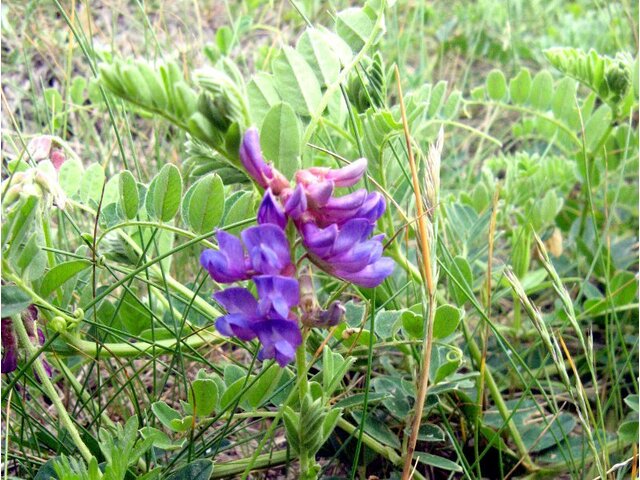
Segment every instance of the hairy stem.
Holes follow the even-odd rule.
[[[304,420],[302,413],[304,411],[303,406],[305,403],[309,388],[307,375],[306,356],[306,341],[307,335],[303,331],[302,342],[296,351],[296,371],[298,380],[297,384],[300,406],[300,420],[302,424]],[[309,452],[304,448],[299,452],[300,470],[300,474],[307,474],[315,464],[315,452]],[[300,434],[305,435],[304,430],[304,426],[300,424]]]

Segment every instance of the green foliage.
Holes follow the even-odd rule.
[[[84,270],[90,267],[92,263],[87,260],[71,260],[71,261],[60,263],[48,271],[42,280],[40,287],[40,294],[46,298],[57,289],[61,287],[65,283]]]
[[[336,22],[336,31],[340,36],[351,48],[354,52],[360,50],[366,42],[368,37],[373,29],[374,24],[374,20],[370,14],[366,10],[358,8],[349,8],[339,13]]]
[[[23,311],[31,304],[31,298],[24,292],[16,286],[4,286],[1,291],[1,301],[2,313],[5,317],[9,317],[20,314]]]
[[[33,303],[39,310],[37,325],[48,341],[38,354],[53,366],[53,384],[90,454],[83,453],[33,371],[37,361],[18,348],[18,369],[3,376],[3,420],[8,427],[6,459],[10,474],[26,478],[109,478],[224,478],[300,467],[302,479],[319,475],[400,476],[423,374],[428,386],[414,458],[415,478],[451,475],[474,479],[537,474],[575,478],[628,474],[638,431],[637,358],[638,129],[637,125],[638,65],[629,18],[636,16],[636,6],[530,2],[368,2],[362,7],[304,2],[280,6],[254,1],[227,5],[228,23],[207,34],[212,11],[204,4],[178,2],[165,12],[154,4],[124,5],[114,29],[104,28],[95,8],[76,18],[62,5],[3,6],[3,86],[10,115],[3,136],[2,314],[15,317]],[[258,342],[221,337],[213,325],[222,312],[210,294],[228,286],[213,283],[197,260],[204,248],[216,248],[216,229],[236,235],[254,222],[261,195],[239,161],[241,135],[250,125],[259,128],[264,158],[294,183],[298,168],[340,166],[361,156],[368,159],[367,177],[352,189],[335,188],[336,197],[363,187],[381,192],[388,208],[373,230],[385,236],[383,254],[397,261],[393,275],[377,289],[363,289],[331,277],[309,262],[300,243],[292,245],[292,261],[312,267],[314,301],[322,309],[339,300],[346,308],[345,321],[333,329],[306,328],[305,370],[257,360]],[[434,188],[434,159],[428,149],[444,129],[444,147],[438,173],[440,198],[427,214],[435,281],[435,305],[430,305],[422,277],[422,250],[394,67],[398,66],[409,133],[422,195]],[[428,340],[433,340],[428,371],[422,358]],[[425,339],[429,315],[434,316],[433,339]]]
[[[115,94],[137,105],[142,109],[168,116],[177,123],[186,121],[192,114],[196,105],[196,93],[186,83],[180,68],[175,62],[164,63],[154,68],[143,60],[133,61],[125,61],[117,59],[112,63],[103,63],[99,65],[100,81]]]
[[[319,82],[312,69],[301,54],[296,50],[290,47],[285,46],[279,55],[274,59],[273,68],[274,77],[280,97],[289,101],[297,114],[305,116],[309,116],[316,111],[320,103],[322,96]]]
[[[249,110],[246,100],[245,86],[241,74],[235,65],[231,61],[221,60],[218,68],[206,68],[196,71],[194,75],[196,83],[203,89],[204,93],[199,96],[198,109],[205,119],[212,124],[224,134],[232,123],[237,123],[243,127],[247,127],[250,123],[249,116]]]
[[[208,480],[211,476],[214,469],[214,464],[209,460],[201,459],[190,463],[182,467],[168,477],[167,480]]]
[[[501,70],[494,69],[488,74],[486,82],[487,93],[492,100],[501,100],[506,95],[507,91],[507,86],[505,77]]]
[[[274,106],[281,101],[278,92],[275,87],[274,79],[273,75],[263,72],[258,72],[251,80],[247,86],[247,92],[250,106],[251,118],[258,125],[262,125],[264,118],[269,110]]]
[[[436,339],[443,339],[454,333],[462,316],[459,309],[451,305],[445,305],[441,305],[437,308],[434,319],[433,334]]]
[[[518,74],[509,81],[509,91],[511,100],[517,104],[523,104],[528,100],[531,93],[532,82],[531,75],[528,69],[522,68]]]
[[[210,232],[219,224],[223,216],[225,204],[224,193],[224,186],[219,176],[215,174],[210,174],[202,178],[192,185],[185,195],[182,202],[182,215],[183,219],[190,229],[199,234]]]
[[[104,469],[100,468],[95,457],[91,458],[88,467],[82,462],[62,455],[53,461],[52,467],[58,480],[124,480],[129,473],[129,467],[136,463],[152,445],[151,439],[140,440],[137,436],[138,417],[134,415],[128,419],[124,427],[118,426],[112,431],[101,429],[100,434],[100,448],[105,458]]]
[[[301,139],[300,123],[292,107],[287,103],[279,103],[270,108],[266,115],[264,121],[260,134],[262,149],[266,159],[273,161],[274,164],[286,177],[291,178],[300,167]]]
[[[125,218],[131,220],[137,216],[139,205],[139,197],[137,184],[132,174],[128,171],[124,171],[119,176],[119,191],[118,202],[121,212],[123,213]]]
[[[591,89],[605,102],[615,109],[629,91],[631,86],[631,74],[632,62],[631,58],[623,54],[618,55],[615,59],[606,56],[600,55],[593,49],[588,52],[573,48],[562,48],[558,47],[543,51],[545,55],[552,65],[566,75],[570,76]]]
[[[147,194],[146,207],[147,213],[152,217],[160,221],[166,222],[172,220],[180,208],[182,192],[182,179],[178,168],[170,164],[166,164],[150,184]]]

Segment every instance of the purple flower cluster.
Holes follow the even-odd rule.
[[[382,236],[370,237],[376,222],[382,215],[387,207],[384,198],[379,192],[367,192],[364,188],[340,197],[334,195],[335,187],[353,187],[363,176],[367,167],[367,159],[360,159],[343,168],[335,169],[316,167],[300,170],[295,174],[296,185],[293,189],[277,170],[265,162],[260,151],[257,129],[250,129],[245,134],[240,152],[242,162],[256,182],[267,189],[258,212],[258,220],[277,224],[283,228],[290,217],[299,233],[310,260],[329,274],[363,287],[375,287],[392,273],[395,263],[390,258],[382,257]]]
[[[360,159],[343,168],[337,169],[315,167],[298,171],[295,176],[295,189],[279,171],[265,161],[261,152],[257,129],[251,128],[245,133],[240,149],[240,159],[247,172],[265,192],[257,214],[258,225],[244,230],[238,238],[222,231],[217,232],[218,250],[205,250],[201,256],[201,263],[215,281],[222,283],[252,280],[257,290],[258,300],[246,288],[234,287],[216,293],[213,298],[229,312],[217,320],[216,327],[223,335],[236,337],[242,340],[259,339],[263,346],[259,353],[259,359],[274,358],[282,366],[291,361],[302,339],[296,316],[291,310],[300,304],[300,290],[285,231],[290,218],[300,235],[309,259],[328,274],[363,287],[375,287],[391,274],[395,264],[391,259],[383,256],[382,235],[371,236],[376,222],[385,211],[386,205],[382,194],[361,189],[342,196],[334,196],[335,187],[353,187],[363,176],[367,167],[367,159]],[[335,324],[343,313],[343,308],[335,304],[330,312],[324,312],[328,323]]]
[[[242,231],[240,239],[223,231],[217,233],[219,250],[206,250],[202,252],[200,259],[202,265],[209,273],[214,280],[220,283],[230,283],[238,281],[252,279],[259,297],[257,301],[248,289],[240,287],[228,288],[214,294],[214,299],[229,312],[216,320],[216,327],[221,334],[228,336],[235,336],[242,340],[251,340],[257,337],[263,346],[259,353],[259,359],[274,358],[282,367],[294,358],[295,350],[302,340],[295,315],[291,312],[291,308],[299,304],[299,284],[293,276],[295,268],[291,261],[289,244],[282,227],[271,223],[262,223]]]

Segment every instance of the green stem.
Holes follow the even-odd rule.
[[[93,456],[81,437],[73,422],[68,414],[62,401],[55,388],[51,382],[40,358],[35,358],[33,362],[33,367],[39,378],[45,393],[47,394],[57,410],[59,419],[70,434],[74,443],[87,463],[93,459]],[[13,326],[21,344],[25,349],[30,357],[37,357],[37,350],[32,343],[20,316],[16,315],[12,317],[13,321]]]
[[[51,360],[56,368],[60,370],[69,381],[72,387],[76,393],[85,404],[92,406],[94,412],[100,410],[93,399],[80,383],[69,367],[55,356]],[[104,409],[99,415],[104,423],[111,428],[115,428],[115,424]],[[137,460],[137,465],[141,472],[146,472],[148,469],[145,460],[142,457]]]
[[[304,419],[302,416],[303,406],[306,402],[306,398],[308,394],[309,388],[307,375],[306,356],[306,341],[307,337],[306,332],[303,332],[302,342],[296,351],[296,370],[298,381],[297,382],[300,406],[300,435],[304,435],[303,426]],[[307,474],[315,464],[315,458],[310,458],[316,454],[309,452],[301,446],[299,454],[300,470],[300,474]]]
[[[117,230],[124,230],[125,227],[142,227],[166,230],[191,239],[197,238],[197,235],[191,232],[174,226],[169,224],[147,221],[127,221],[129,222],[124,222],[104,230],[96,241],[96,245],[100,244],[106,235]],[[215,245],[211,242],[203,238],[200,242],[208,248],[217,249],[217,245]]]
[[[104,343],[97,346],[95,342],[80,339],[73,335],[65,332],[61,334],[70,348],[73,354],[82,353],[89,356],[102,358],[107,357],[137,357],[156,350],[157,354],[164,353],[175,353],[175,347],[178,343],[182,346],[186,346],[190,348],[197,348],[207,344],[214,344],[225,341],[220,335],[214,332],[203,330],[190,336],[187,338],[158,340],[154,342],[118,343]],[[56,352],[61,355],[70,354],[68,350]]]
[[[306,335],[303,336],[302,344],[298,348],[296,352],[296,361],[298,384],[299,399],[301,403],[302,403],[308,391],[308,382],[306,364]]]
[[[285,449],[259,455],[254,459],[250,457],[223,463],[216,463],[213,473],[211,478],[229,478],[234,477],[244,472],[248,463],[251,462],[254,469],[261,469],[285,463],[291,458],[291,453]]]
[[[513,308],[514,314],[513,329],[517,337],[521,334],[522,327],[521,312],[521,307],[519,298],[514,295],[513,300]]]
[[[506,424],[512,439],[527,469],[534,470],[534,465],[529,455],[528,450],[522,439],[519,432],[512,419],[512,415],[507,406],[502,396],[499,388],[488,365],[485,370],[485,383],[499,412]],[[461,322],[463,331],[469,350],[474,361],[479,366],[482,361],[482,354],[477,344],[473,338],[465,321]]]
[[[50,216],[49,212],[45,210],[44,218],[42,223],[42,227],[46,246],[51,248],[53,244],[52,239],[50,224]],[[47,251],[47,256],[50,269],[55,266],[55,257],[53,251]]]

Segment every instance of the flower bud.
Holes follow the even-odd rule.
[[[28,308],[21,313],[21,318],[22,320],[28,335],[31,339],[35,339],[36,335],[36,323],[38,316],[38,310],[34,305],[30,305]]]
[[[609,94],[616,103],[625,96],[631,84],[630,73],[623,62],[621,61],[615,63],[610,67],[609,67],[605,73],[605,79],[609,92]]]
[[[50,328],[56,332],[62,332],[66,329],[67,323],[66,325],[66,321],[63,317],[59,316],[57,316],[48,322],[49,329]]]
[[[346,310],[345,306],[339,301],[334,301],[327,310],[324,310],[319,313],[318,320],[318,326],[323,327],[332,327],[337,325],[341,322],[344,317]]]
[[[0,368],[1,372],[6,374],[16,370],[18,361],[18,353],[17,340],[13,329],[13,325],[11,317],[6,317],[1,319],[2,358]]]

